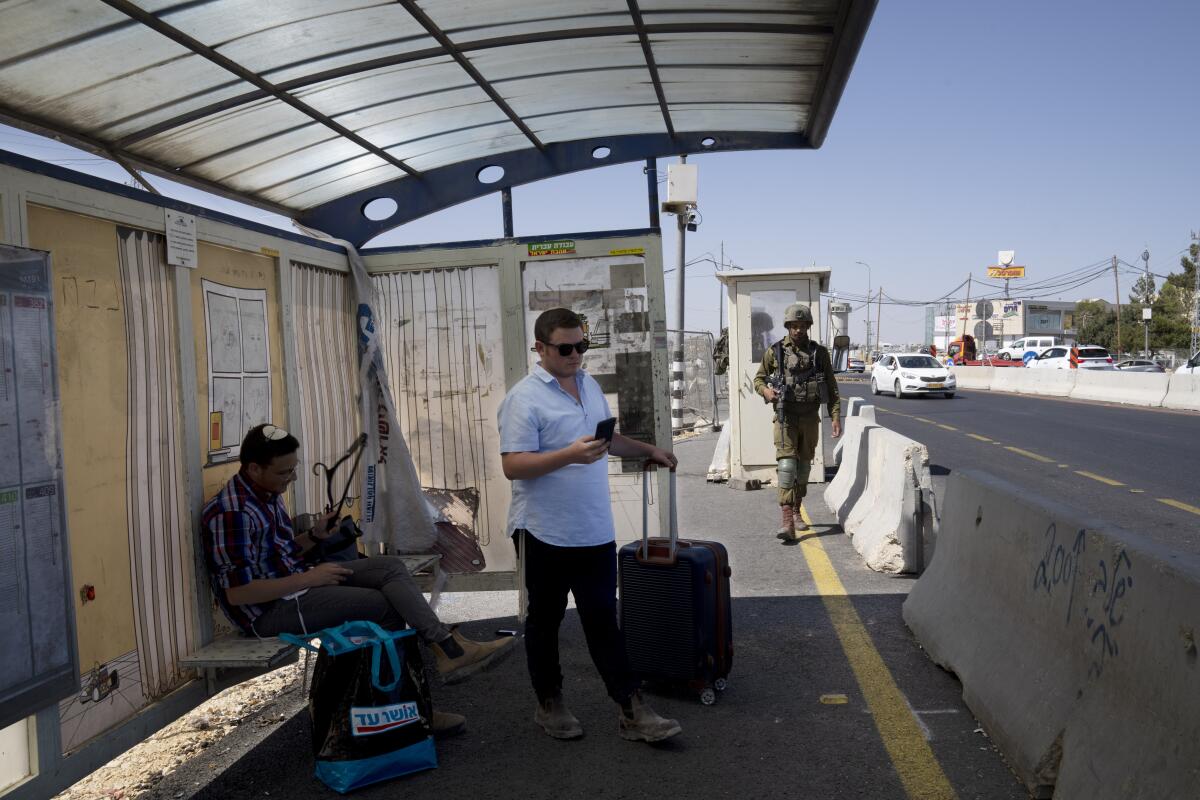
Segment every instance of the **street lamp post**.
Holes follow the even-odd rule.
[[[868,274],[868,287],[866,309],[866,342],[864,350],[864,361],[869,360],[871,334],[870,311],[871,287],[871,267],[866,261],[856,261],[856,263],[862,265],[867,268]]]

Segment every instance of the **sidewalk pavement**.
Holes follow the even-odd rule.
[[[706,434],[678,443],[681,536],[723,541],[731,554],[735,654],[728,688],[714,706],[704,707],[692,695],[647,695],[653,708],[682,722],[683,734],[657,746],[620,740],[615,710],[591,664],[575,611],[569,610],[561,634],[566,699],[587,732],[581,741],[549,739],[532,721],[535,704],[521,650],[490,671],[453,686],[434,686],[435,705],[468,716],[468,733],[438,743],[439,769],[360,790],[359,797],[500,798],[641,797],[860,798],[948,797],[1020,798],[1027,797],[960,699],[961,685],[927,659],[901,620],[901,605],[913,578],[874,574],[865,568],[821,500],[822,485],[810,486],[808,513],[814,524],[798,545],[775,539],[778,511],[773,487],[747,493],[704,481],[717,435]],[[301,711],[194,794],[201,799],[336,797],[313,777],[307,712]],[[467,634],[489,639],[498,628],[517,628],[515,591],[445,597],[440,612],[446,620],[464,619]]]

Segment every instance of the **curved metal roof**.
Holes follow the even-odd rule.
[[[501,188],[580,169],[683,153],[764,148],[813,148],[821,146],[877,0],[287,0],[0,0],[0,120],[56,136],[120,162],[279,212],[359,243],[410,219]],[[361,213],[366,202],[377,197],[394,198],[400,210],[387,220],[371,221]],[[505,170],[498,182],[481,183],[478,173],[489,165]]]

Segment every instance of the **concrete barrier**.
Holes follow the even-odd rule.
[[[1194,797],[1200,782],[1200,667],[1195,633],[1200,621],[1200,555],[1168,551],[1131,533],[1081,518],[1075,510],[979,472],[957,471],[949,477],[937,553],[903,605],[904,619],[934,661],[958,674],[966,702],[1032,795],[1068,798],[1109,799]]]
[[[956,378],[958,389],[990,389],[993,375],[997,370],[993,367],[971,366],[955,366],[952,371]]]
[[[1180,410],[1193,410],[1200,411],[1200,375],[1194,374],[1171,374],[1169,381],[1169,386],[1162,403],[1162,407]]]
[[[843,417],[847,418],[858,415],[860,407],[865,403],[864,398],[855,397],[843,398]]]
[[[1074,399],[1084,399],[1152,407],[1160,407],[1167,392],[1171,375],[1165,374],[1091,370],[1080,369],[1072,371],[1077,373],[1075,385],[1069,396]]]
[[[867,465],[866,440],[864,435],[866,428],[874,426],[874,406],[865,406],[870,412],[870,422],[863,414],[843,420],[843,431],[834,455],[838,460],[838,470],[833,480],[829,482],[824,491],[825,503],[839,515],[839,509],[849,509],[857,502],[865,485]]]
[[[845,464],[839,469],[838,478],[854,461],[854,476],[847,475],[850,487],[844,499],[839,492],[826,492],[827,503],[869,568],[887,573],[920,572],[923,567],[922,545],[923,535],[923,491],[930,487],[928,452],[925,446],[886,428],[864,425],[856,443],[848,441],[846,447],[858,444],[851,460],[851,450],[846,450]]]
[[[1031,395],[1068,397],[1076,385],[1076,377],[1080,370],[1063,370],[1012,368],[1007,371],[1015,374],[1010,378],[1018,388],[1013,391]]]
[[[865,414],[869,414],[869,423],[874,424],[875,420],[874,413],[875,409],[873,405],[866,405],[863,398],[849,398],[846,407],[847,411],[842,420],[844,429],[849,418]],[[846,438],[844,431],[842,436],[836,441],[832,453],[832,466],[836,468],[840,467],[843,449]]]

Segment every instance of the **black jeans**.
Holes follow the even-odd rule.
[[[527,531],[514,532],[513,541],[519,552],[522,538],[525,544],[524,563],[528,610],[525,626],[525,644],[530,675],[538,700],[543,701],[561,692],[563,679],[560,663],[558,633],[566,609],[568,592],[573,593],[591,657],[612,699],[621,704],[627,703],[640,684],[630,671],[623,638],[617,623],[616,594],[616,543],[585,547],[561,547],[543,543]]]

